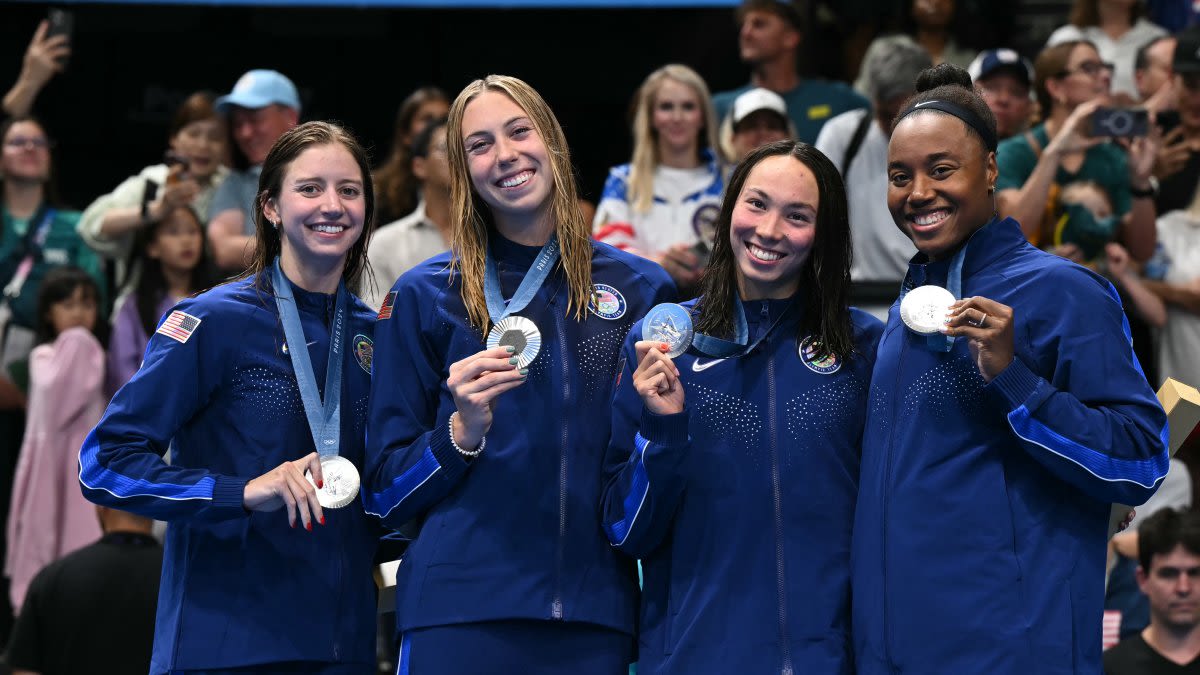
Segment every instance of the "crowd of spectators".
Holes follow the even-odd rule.
[[[917,72],[941,61],[964,66],[996,117],[999,134],[997,200],[999,215],[1016,217],[1030,242],[1108,276],[1122,295],[1139,356],[1153,387],[1169,377],[1200,385],[1200,30],[1192,3],[1079,0],[1039,53],[1022,55],[999,44],[978,52],[957,41],[954,0],[914,0],[897,32],[877,35],[866,50],[854,84],[802,77],[801,48],[807,32],[806,14],[789,2],[747,0],[737,9],[739,54],[750,75],[746,86],[711,94],[702,74],[683,64],[665,64],[648,74],[634,97],[631,161],[612,168],[594,208],[593,237],[661,263],[687,298],[698,290],[731,167],[757,146],[790,137],[812,143],[843,173],[849,198],[856,303],[885,317],[915,249],[894,224],[885,202],[888,143],[897,109],[914,91]],[[65,35],[48,36],[46,22],[36,27],[17,80],[3,99],[0,147],[0,522],[4,522],[0,639],[13,634],[7,662],[20,673],[78,672],[52,647],[82,628],[75,615],[131,613],[119,627],[131,645],[148,652],[154,589],[151,582],[130,595],[105,595],[104,589],[132,578],[144,583],[162,556],[146,522],[85,504],[75,483],[75,452],[113,393],[133,375],[158,321],[177,301],[243,271],[254,256],[254,207],[262,162],[277,138],[302,120],[301,97],[289,76],[272,70],[250,69],[221,96],[199,91],[183,101],[166,131],[164,155],[119,185],[94,185],[95,199],[80,212],[60,203],[55,188],[54,134],[33,115],[37,97],[72,51]],[[399,107],[390,148],[375,171],[378,224],[367,252],[374,272],[362,295],[375,308],[400,274],[449,247],[451,210],[446,132],[447,94],[434,86],[414,90]],[[1197,525],[1190,516],[1165,515],[1192,502],[1187,468],[1175,461],[1171,474],[1188,496],[1142,514],[1141,537],[1114,540],[1114,592],[1139,584],[1141,609],[1128,615],[1121,631],[1139,643],[1120,646],[1105,663],[1110,673],[1168,672],[1130,667],[1156,655],[1182,666],[1200,656]],[[1180,634],[1171,594],[1191,602],[1190,628]],[[1113,604],[1132,608],[1127,596]]]

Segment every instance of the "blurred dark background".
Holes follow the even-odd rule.
[[[337,119],[350,127],[382,161],[391,143],[393,119],[400,101],[414,88],[432,83],[453,97],[468,81],[488,73],[507,73],[527,80],[545,96],[566,130],[585,197],[596,200],[609,166],[628,161],[631,145],[627,122],[630,97],[648,72],[670,61],[693,66],[716,92],[746,83],[749,74],[738,58],[733,0],[723,7],[585,8],[484,8],[324,7],[60,3],[75,14],[73,53],[68,70],[50,83],[34,107],[57,143],[55,154],[60,191],[68,205],[79,208],[162,156],[168,119],[176,104],[193,91],[203,89],[226,94],[240,74],[251,68],[274,68],[289,76],[299,87],[303,103],[302,119]],[[854,36],[868,36],[896,22],[898,0],[845,0],[813,5],[802,73],[851,80],[856,64]],[[984,47],[1013,44],[1010,35],[1028,34],[1019,17],[1051,16],[1046,32],[1062,21],[1062,0],[1027,0],[1023,3],[960,0],[961,43]],[[23,53],[50,4],[0,2],[0,88],[7,89],[17,77]]]

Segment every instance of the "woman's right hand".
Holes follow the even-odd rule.
[[[499,347],[485,350],[450,365],[447,383],[458,413],[454,418],[453,439],[461,449],[472,450],[477,448],[492,425],[494,404],[499,395],[517,387],[525,381],[528,369],[517,369],[517,360],[512,347]]]
[[[310,471],[317,486],[323,485],[319,453],[313,452],[300,459],[286,462],[247,483],[243,493],[243,505],[247,510],[269,512],[286,506],[289,525],[295,527],[297,515],[306,530],[311,531],[313,520],[324,524],[323,512],[316,494],[316,488],[305,477],[305,470]]]
[[[1078,105],[1069,115],[1053,138],[1046,147],[1046,152],[1060,156],[1064,154],[1084,151],[1107,140],[1103,137],[1091,137],[1086,127],[1093,113],[1108,101],[1102,97]]]
[[[176,209],[182,207],[190,205],[200,191],[200,187],[196,179],[185,177],[173,182],[169,181],[164,185],[161,196],[151,207],[151,214],[154,222],[159,222]],[[180,170],[180,167],[174,167],[172,171]]]
[[[665,343],[646,341],[639,341],[634,344],[639,364],[633,375],[633,386],[642,399],[645,406],[654,414],[665,415],[680,413],[684,408],[684,391],[679,378],[680,373],[674,363],[666,354],[669,348]]]

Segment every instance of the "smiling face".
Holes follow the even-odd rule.
[[[672,79],[667,78],[662,81],[653,97],[652,124],[659,146],[660,155],[670,153],[698,153],[699,143],[699,135],[704,123],[699,94],[688,85]]]
[[[225,132],[219,119],[214,118],[191,122],[182,128],[170,139],[169,144],[172,151],[188,161],[188,173],[200,179],[206,179],[216,171],[224,153],[225,145]]]
[[[485,90],[467,104],[463,112],[462,125],[463,142],[470,178],[474,191],[490,209],[497,227],[509,231],[524,230],[541,222],[550,208],[554,185],[553,171],[548,150],[527,113],[507,95],[493,90]]]
[[[783,299],[792,296],[799,286],[800,272],[810,254],[815,237],[819,202],[819,190],[813,172],[804,164],[790,155],[778,155],[765,158],[752,168],[746,179],[731,213],[730,242],[736,263],[738,287],[742,300],[769,299]]]
[[[297,123],[298,115],[296,110],[277,104],[272,104],[263,108],[249,109],[235,106],[230,114],[230,125],[234,138],[239,148],[251,165],[259,165],[263,163],[276,140]]]
[[[281,263],[288,269],[306,268],[323,270],[344,263],[348,252],[363,233],[366,207],[364,196],[364,175],[351,153],[343,145],[332,143],[308,147],[287,166],[278,197],[266,201],[263,212],[267,220],[278,225],[281,235]]]
[[[896,224],[932,262],[941,259],[959,248],[972,233],[989,221],[995,209],[994,201],[988,190],[995,184],[998,174],[994,153],[987,153],[985,161],[982,144],[961,120],[947,114],[930,111],[910,114],[896,126],[889,144],[888,162],[888,207]]]

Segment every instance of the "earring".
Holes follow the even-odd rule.
[[[988,194],[990,195],[994,194],[995,190],[995,186],[991,185],[988,189]]]

